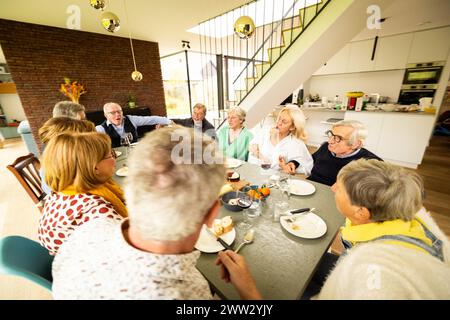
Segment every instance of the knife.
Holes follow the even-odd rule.
[[[300,208],[302,209],[297,209],[289,212],[292,214],[300,213],[309,211],[313,210],[310,208]]]
[[[231,246],[226,243],[223,239],[218,236],[208,228],[207,227],[205,228],[207,232],[211,235],[213,235],[220,244],[227,250],[233,250]]]

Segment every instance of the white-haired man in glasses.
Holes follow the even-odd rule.
[[[331,186],[336,182],[336,178],[340,170],[351,161],[361,159],[372,159],[383,160],[362,146],[368,134],[368,130],[361,122],[354,120],[344,120],[338,122],[333,125],[332,130],[327,131],[328,139],[312,156],[314,161],[314,165],[308,178],[310,180],[322,183]]]

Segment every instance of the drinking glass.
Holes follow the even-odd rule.
[[[242,195],[238,201],[238,205],[242,208],[243,208],[243,217],[244,219],[240,222],[238,223],[238,227],[244,230],[250,229],[251,225],[248,219],[248,215],[246,213],[247,210],[252,206],[253,202],[251,198],[247,195]]]
[[[270,175],[270,170],[272,163],[271,165],[271,160],[261,155],[260,160],[261,171],[261,175]]]
[[[121,136],[120,141],[121,146],[124,146],[125,147],[125,151],[127,157],[128,155],[128,149],[130,145],[130,140],[128,134],[123,135],[125,136]]]

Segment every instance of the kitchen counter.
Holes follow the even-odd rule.
[[[346,112],[353,113],[377,114],[393,114],[410,115],[431,116],[435,116],[435,113],[429,113],[421,111],[413,111],[409,112],[399,111],[394,111],[372,110],[365,110],[361,111],[347,110],[338,110],[332,109],[325,107],[311,107],[309,108],[301,108],[304,112],[311,111],[325,112],[346,113]]]

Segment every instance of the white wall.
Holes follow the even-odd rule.
[[[0,94],[0,103],[2,107],[3,111],[7,118],[7,121],[10,122],[14,119],[20,121],[25,120],[26,118],[21,102],[18,95],[16,94]]]
[[[314,76],[309,80],[308,92],[305,92],[305,95],[309,93],[314,94],[319,94],[320,97],[324,96],[331,100],[338,94],[342,98],[347,91],[361,91],[367,93],[378,93],[382,96],[388,96],[391,101],[397,101],[404,74],[404,70],[394,70],[392,71],[384,71],[372,72],[356,73],[332,75]]]

